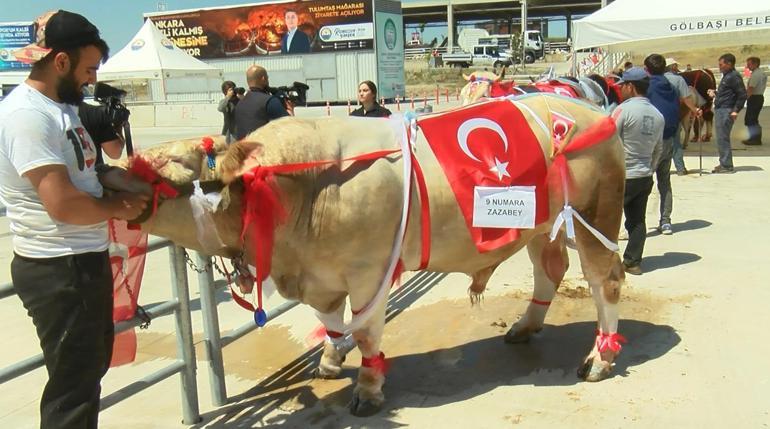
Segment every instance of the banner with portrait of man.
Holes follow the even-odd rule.
[[[146,15],[165,36],[194,57],[201,59],[227,58],[260,55],[304,54],[309,53],[373,48],[374,30],[372,7],[371,1],[360,1],[319,0],[208,9],[162,13],[151,13]]]

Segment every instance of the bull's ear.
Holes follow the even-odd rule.
[[[264,148],[262,144],[245,140],[242,140],[231,145],[221,162],[222,181],[226,184],[233,182],[249,164],[256,163],[256,157],[251,155],[259,155]]]

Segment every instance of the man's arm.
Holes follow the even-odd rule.
[[[756,83],[754,77],[755,79],[755,75],[758,71],[759,70],[755,70],[751,75],[747,83],[746,88],[747,98],[753,95],[755,91],[755,87]]]
[[[105,141],[100,143],[100,145],[105,154],[106,154],[112,159],[119,159],[122,155],[125,143],[125,141],[121,135],[116,133],[117,138],[111,140]]]
[[[289,114],[284,107],[280,100],[277,97],[273,96],[268,99],[266,106],[266,110],[268,118],[272,120],[280,118],[280,117],[289,116]]]
[[[225,96],[219,103],[217,109],[220,112],[224,113],[228,110],[228,106],[232,97],[234,93],[234,89],[228,89],[228,90]]]
[[[91,225],[113,218],[129,220],[134,219],[140,215],[146,207],[149,196],[140,194],[126,193],[117,193],[109,197],[98,199],[78,189],[72,184],[65,166],[60,164],[50,164],[27,171],[24,176],[28,178],[37,192],[50,217],[60,222],[77,225]]]
[[[745,104],[747,97],[745,86],[741,77],[740,77],[737,72],[734,75],[734,81],[733,85],[736,96],[736,101],[732,111],[735,115],[742,110]]]

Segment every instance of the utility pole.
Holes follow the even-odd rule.
[[[521,64],[526,67],[526,48],[527,36],[526,32],[527,28],[527,0],[521,0],[521,36],[520,40],[521,46]]]
[[[451,54],[453,52],[454,42],[454,22],[452,0],[448,0],[447,9],[447,52]]]

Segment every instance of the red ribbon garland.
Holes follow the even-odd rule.
[[[128,172],[134,177],[151,185],[153,192],[153,202],[151,216],[157,212],[159,201],[159,197],[162,195],[167,198],[174,198],[178,196],[178,191],[175,189],[160,176],[156,169],[145,159],[139,156],[133,156],[130,161]],[[139,229],[139,225],[128,224],[128,229]]]
[[[262,309],[262,283],[269,275],[271,269],[272,253],[276,226],[286,220],[286,212],[279,199],[275,182],[275,174],[287,174],[323,166],[349,161],[366,161],[379,159],[397,153],[401,153],[400,149],[378,151],[339,160],[329,160],[270,166],[256,166],[243,174],[242,179],[246,189],[243,196],[242,223],[241,241],[245,242],[245,236],[250,225],[255,225],[252,241],[255,257],[258,309]],[[236,299],[240,305],[246,307]]]
[[[388,370],[390,366],[389,361],[385,357],[384,353],[380,352],[378,355],[370,358],[362,357],[361,367],[371,368],[375,372],[379,374],[385,374]]]
[[[610,350],[615,353],[619,353],[621,351],[622,347],[621,343],[627,343],[627,339],[619,333],[606,334],[606,333],[597,332],[596,343],[599,352],[602,353],[608,350]]]

